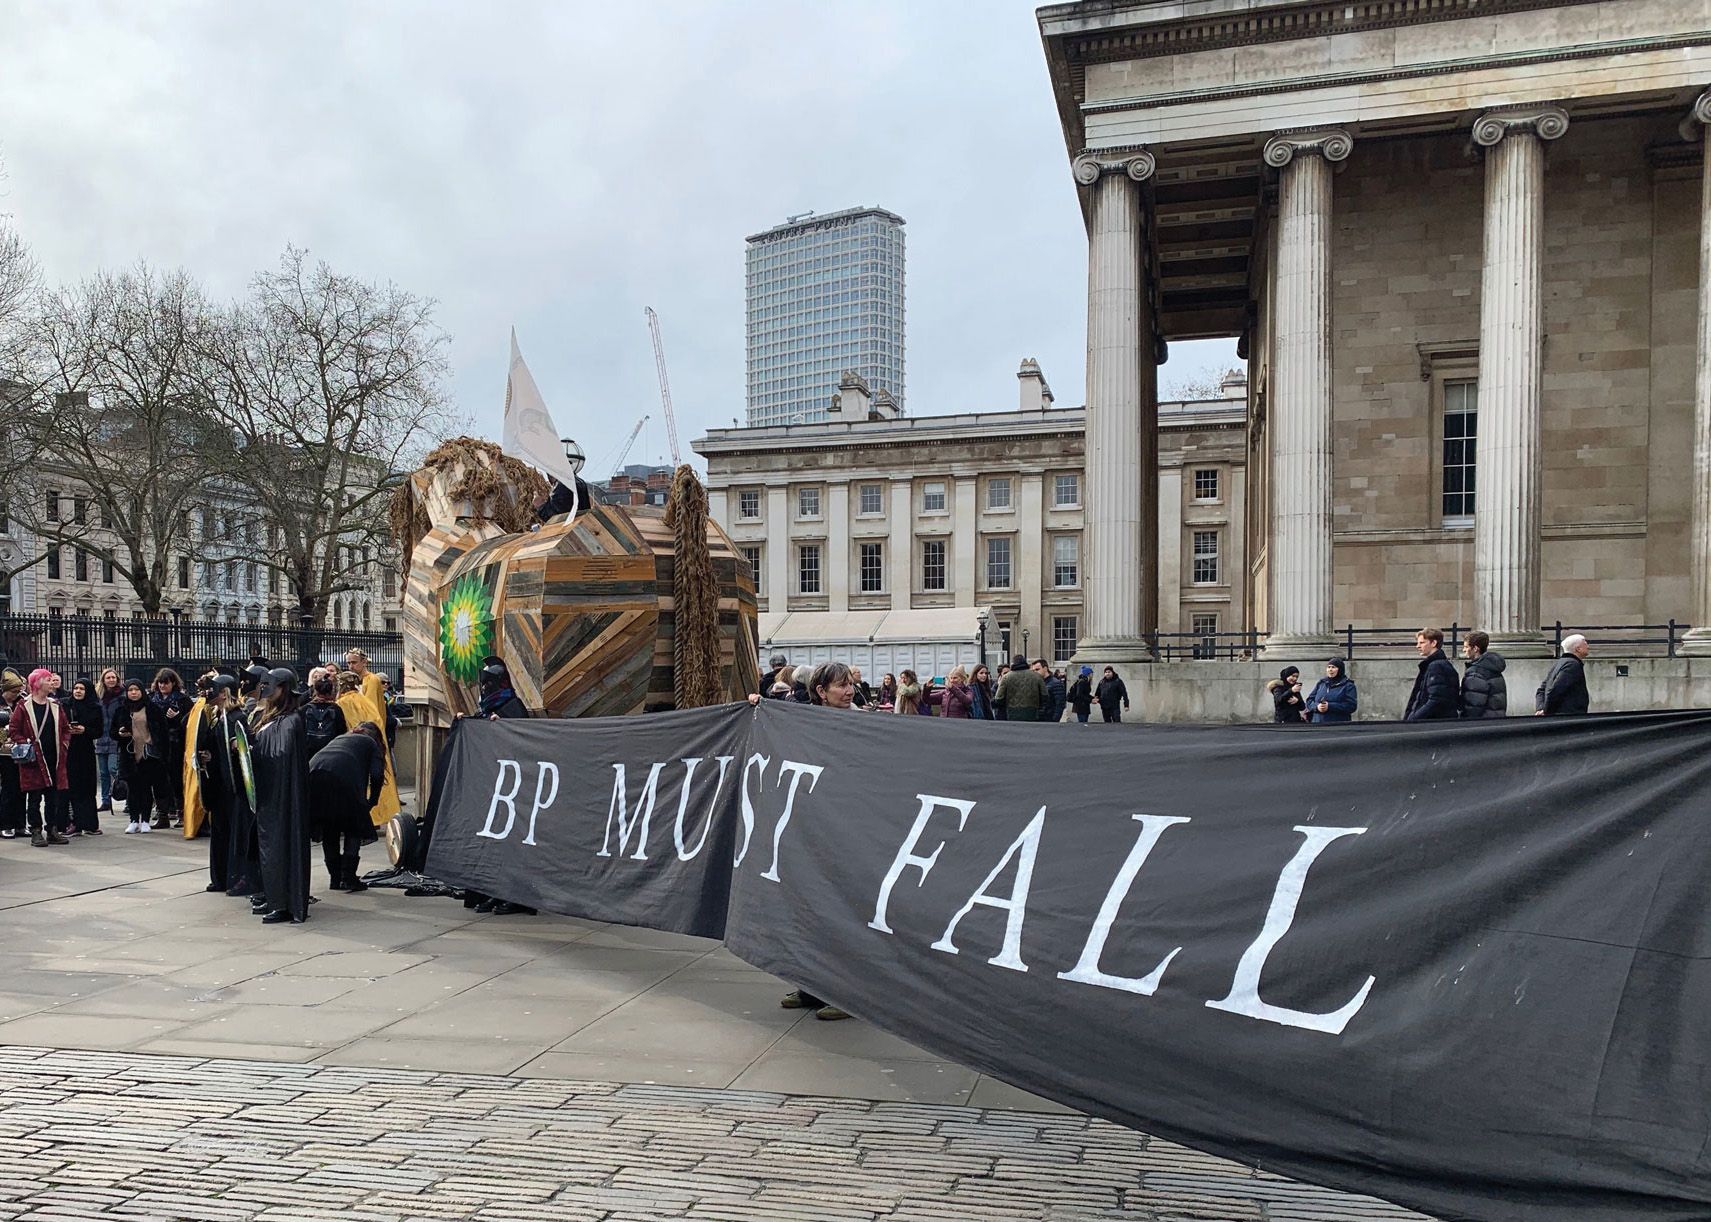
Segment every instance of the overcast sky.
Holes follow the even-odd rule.
[[[1017,0],[863,0],[859,3],[560,2],[150,3],[6,0],[0,76],[0,202],[56,282],[136,261],[187,268],[218,295],[234,295],[290,243],[362,278],[388,279],[439,302],[439,321],[451,335],[452,395],[479,432],[497,438],[511,325],[561,428],[582,440],[597,478],[642,413],[654,413],[629,461],[656,461],[668,453],[643,306],[660,312],[684,452],[695,435],[743,416],[743,238],[797,212],[879,204],[907,219],[907,409],[911,415],[1013,408],[1019,359],[1036,356],[1062,404],[1083,402],[1086,245],[1031,5]],[[1163,387],[1233,363],[1234,342],[1174,346]]]

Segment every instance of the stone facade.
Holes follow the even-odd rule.
[[[708,462],[711,512],[756,566],[761,610],[827,612],[974,607],[988,609],[989,648],[1070,662],[1088,616],[1088,556],[1082,493],[1087,480],[1084,412],[1056,408],[1036,362],[1025,361],[1019,373],[1020,405],[1017,411],[905,418],[858,408],[868,402],[860,386],[846,384],[828,422],[781,427],[710,430],[694,447]],[[1161,457],[1153,528],[1163,542],[1156,595],[1165,609],[1157,627],[1166,633],[1228,631],[1242,616],[1246,599],[1244,389],[1238,377],[1221,400],[1159,405]],[[804,551],[813,558],[804,581]]]
[[[1171,339],[1238,335],[1249,369],[1244,626],[1272,633],[1270,657],[1319,658],[1341,628],[1460,623],[1489,629],[1513,657],[1545,654],[1544,625],[1711,623],[1711,273],[1698,252],[1711,241],[1711,182],[1702,139],[1711,114],[1711,0],[1233,0],[1189,6],[1101,0],[1043,8],[1038,16],[1090,242],[1088,414],[1149,431],[1150,364]],[[1132,483],[1149,484],[1144,436],[1135,479],[1089,479],[1087,531],[1126,530]],[[1144,556],[1124,595],[1145,618],[1150,587]],[[1090,173],[1088,165],[1146,166],[1145,174]],[[1711,633],[1695,633],[1687,649],[1711,649]]]

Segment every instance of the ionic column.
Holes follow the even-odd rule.
[[[1271,621],[1264,656],[1288,660],[1324,658],[1333,641],[1332,490],[1333,387],[1331,300],[1332,166],[1350,156],[1353,138],[1344,130],[1324,130],[1275,136],[1264,148],[1264,161],[1280,171],[1274,346],[1272,357],[1271,456],[1272,517],[1268,556],[1271,585]]]
[[[1149,553],[1147,524],[1156,514],[1156,349],[1144,268],[1144,225],[1141,187],[1156,167],[1151,154],[1132,151],[1124,154],[1082,155],[1073,162],[1076,181],[1090,190],[1085,464],[1086,612],[1076,660],[1092,665],[1133,663],[1154,660],[1145,636],[1147,590],[1156,583],[1156,557]]]
[[[1476,456],[1477,485],[1474,532],[1475,627],[1491,633],[1492,647],[1512,656],[1545,656],[1550,649],[1540,630],[1540,518],[1543,325],[1542,286],[1544,142],[1564,135],[1569,117],[1561,108],[1548,106],[1488,113],[1474,123],[1473,142],[1486,150],[1486,174]]]
[[[1693,464],[1692,469],[1692,552],[1690,558],[1690,613],[1694,626],[1683,643],[1682,652],[1695,656],[1711,656],[1711,90],[1696,100],[1691,121],[1700,128],[1703,154],[1698,314],[1698,354],[1695,395]]]

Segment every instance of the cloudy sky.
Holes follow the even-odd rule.
[[[216,294],[231,295],[293,243],[349,273],[392,281],[438,301],[440,323],[451,335],[452,395],[479,432],[497,437],[511,325],[561,427],[582,440],[598,476],[641,413],[655,414],[630,459],[656,461],[667,451],[643,306],[661,314],[682,440],[743,415],[743,238],[794,213],[867,204],[893,209],[908,221],[908,411],[914,415],[1012,408],[1019,358],[1035,355],[1062,403],[1082,402],[1086,246],[1032,11],[1021,0],[801,0],[451,3],[393,0],[223,4],[7,0],[0,86],[0,202],[54,281],[136,261],[188,268]],[[1164,388],[1231,363],[1234,343],[1175,345]]]

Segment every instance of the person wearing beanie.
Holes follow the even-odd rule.
[[[1343,657],[1329,659],[1325,668],[1325,677],[1318,682],[1307,698],[1308,720],[1316,724],[1337,724],[1351,722],[1358,708],[1358,692],[1355,684],[1348,676],[1347,665]]]
[[[13,840],[26,829],[25,800],[19,782],[18,764],[12,758],[10,750],[11,741],[8,735],[4,744],[5,750],[0,750],[0,839]],[[0,672],[0,722],[9,725],[10,714],[23,696],[24,678],[14,670],[7,668]]]
[[[1267,690],[1270,694],[1274,705],[1274,724],[1301,724],[1307,721],[1307,705],[1301,689],[1300,667],[1290,665],[1283,668],[1277,679],[1267,682]]]
[[[1048,708],[1050,699],[1045,680],[1031,668],[1026,656],[1019,654],[1013,658],[1010,671],[1000,680],[995,697],[996,703],[1004,707],[1007,721],[1034,722],[1040,721],[1042,709]]]
[[[13,706],[6,734],[14,747],[20,785],[26,800],[26,816],[34,847],[69,844],[62,832],[66,795],[69,783],[68,761],[72,722],[53,696],[57,677],[49,669],[41,668],[31,672],[26,682],[28,695]]]
[[[1083,665],[1080,669],[1077,678],[1070,686],[1067,693],[1067,701],[1074,712],[1078,724],[1085,724],[1089,722],[1094,696],[1092,677],[1092,667]]]

